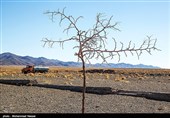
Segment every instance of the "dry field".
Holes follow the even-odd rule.
[[[88,68],[86,73],[87,77],[86,111],[88,113],[158,113],[170,113],[170,69],[108,69],[104,69]],[[81,113],[82,83],[83,85],[81,68],[57,67],[49,67],[49,73],[36,73],[22,74],[21,70],[24,66],[0,66],[0,92],[1,96],[0,103],[0,113],[66,113]],[[6,80],[9,82],[10,81],[16,80],[20,81],[29,80],[36,80],[37,83],[26,85],[17,85],[5,84],[2,82]]]
[[[126,68],[128,69],[117,68],[107,69],[97,68],[99,69],[93,68],[87,68],[87,75],[94,76],[93,78],[94,78],[96,74],[97,79],[99,75],[103,77],[103,79],[123,79],[130,78],[143,79],[147,78],[164,77],[170,77],[170,69],[132,69]],[[0,77],[2,78],[6,77],[13,78],[18,78],[18,77],[22,78],[29,77],[33,78],[40,77],[55,78],[60,76],[64,78],[81,78],[82,77],[81,68],[75,67],[50,67],[48,73],[35,73],[23,74],[22,75],[21,70],[24,66],[0,66]]]

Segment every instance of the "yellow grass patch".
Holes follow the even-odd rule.
[[[104,75],[106,76],[105,79],[109,79],[110,78],[109,74]]]
[[[73,83],[71,82],[66,81],[66,82],[63,83],[66,85],[73,85]]]
[[[44,78],[43,83],[48,84],[52,84],[51,80],[47,79],[45,79]]]
[[[126,80],[126,77],[122,75],[116,74],[115,75],[114,80],[117,81],[121,82],[130,83],[128,82],[130,81]]]

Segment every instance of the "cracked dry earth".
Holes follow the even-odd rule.
[[[124,77],[120,79],[115,79],[115,74],[108,74],[108,75],[92,73],[87,73],[87,90],[85,102],[85,112],[88,113],[170,113],[170,76],[163,76],[142,78]],[[0,83],[0,113],[81,113],[81,109],[82,95],[81,91],[83,82],[81,78],[80,74],[72,72],[72,76],[63,77],[69,73],[69,72],[62,72],[62,77],[60,73],[58,76],[50,78],[51,77],[27,77],[23,78],[19,77],[14,77],[9,79],[9,77],[1,77],[0,80],[36,80],[38,83],[33,84],[32,86],[28,85],[16,85],[6,84]]]

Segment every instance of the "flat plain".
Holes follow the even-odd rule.
[[[86,82],[87,86],[86,90],[85,109],[85,113],[170,113],[170,69],[127,69],[125,68],[121,69],[115,68],[108,69],[100,68],[87,68],[86,72],[87,78]],[[22,74],[21,70],[24,66],[0,66],[0,113],[81,113],[82,91],[83,79],[81,68],[61,67],[50,67],[49,73],[36,73]],[[23,82],[34,82],[32,83],[23,84]]]

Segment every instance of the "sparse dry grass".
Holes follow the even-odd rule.
[[[64,79],[68,80],[64,83],[70,85],[73,83],[68,83],[76,79],[82,79],[83,77],[81,70],[81,68],[65,67],[49,67],[49,72],[47,73],[35,73],[23,74],[22,75],[21,70],[24,66],[0,66],[0,78],[6,77],[11,78],[18,78],[16,77],[24,78],[28,77],[33,78],[53,78]],[[86,73],[86,76],[87,80],[90,79],[104,79],[109,80],[107,79],[112,79],[116,82],[122,82],[129,83],[128,79],[131,78],[135,78],[141,80],[147,79],[148,76],[153,78],[157,76],[165,76],[170,77],[170,69],[123,69],[113,68],[109,70],[114,70],[115,73]],[[51,83],[46,80],[45,84],[46,83]],[[90,69],[94,69],[92,68],[87,68]]]

